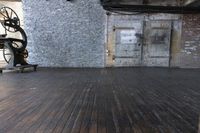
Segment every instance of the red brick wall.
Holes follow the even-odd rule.
[[[184,15],[183,18],[182,36],[182,40],[181,53],[181,66],[184,67],[200,67],[200,15]]]

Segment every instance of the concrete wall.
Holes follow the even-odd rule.
[[[105,33],[105,24],[104,26],[105,18],[105,12],[101,6],[99,0],[73,0],[71,2],[64,0],[25,0],[23,1],[25,16],[25,29],[27,33],[28,37],[28,49],[30,53],[29,62],[39,64],[40,66],[61,67],[104,67],[104,61],[105,45],[104,41]]]

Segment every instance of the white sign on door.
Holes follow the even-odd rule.
[[[124,44],[130,44],[138,42],[137,41],[137,37],[135,36],[136,32],[135,30],[122,30],[121,33],[121,43]]]

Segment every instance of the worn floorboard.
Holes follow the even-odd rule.
[[[200,113],[200,70],[180,69],[145,68],[129,68],[107,69],[55,69],[41,68],[37,72],[17,73],[13,72],[0,74],[0,133],[89,133],[198,133]]]

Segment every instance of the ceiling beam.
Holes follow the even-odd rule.
[[[199,13],[200,15],[200,9],[199,7],[183,6],[159,6],[143,5],[132,5],[116,4],[102,4],[102,6],[103,6],[105,10],[112,11],[120,11],[131,12],[148,13],[164,13],[181,14],[195,14]]]
[[[186,0],[184,3],[185,6],[197,6],[195,7],[200,6],[200,0]]]
[[[21,2],[23,0],[0,0],[0,1],[7,2]]]

